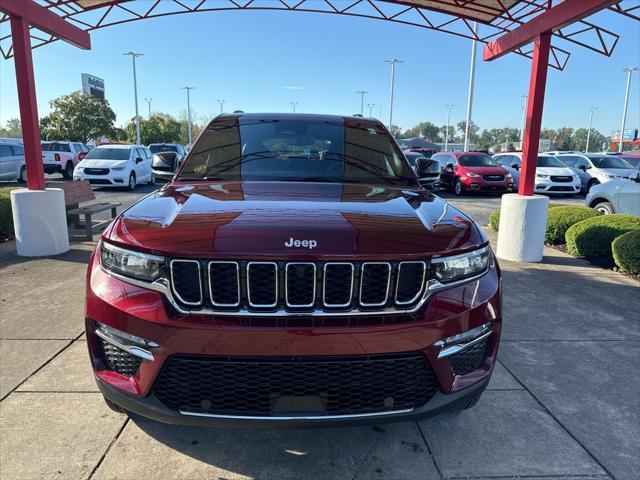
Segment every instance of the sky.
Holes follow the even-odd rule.
[[[152,110],[178,115],[186,109],[186,93],[180,87],[192,85],[191,106],[196,115],[210,118],[219,112],[218,99],[225,99],[224,110],[291,112],[291,102],[297,102],[297,112],[349,114],[360,113],[360,90],[366,90],[365,105],[374,103],[373,114],[387,123],[389,109],[390,67],[384,60],[395,57],[405,61],[397,67],[394,123],[405,129],[427,120],[439,125],[446,124],[446,104],[453,104],[452,123],[465,119],[471,42],[448,34],[378,20],[312,13],[265,11],[233,11],[187,14],[134,22],[92,32],[92,50],[83,51],[61,41],[33,50],[39,113],[42,117],[50,111],[49,100],[81,88],[81,72],[105,79],[106,97],[117,116],[117,125],[122,125],[135,115],[131,60],[122,52],[135,51],[145,53],[137,61],[140,115],[147,115],[146,98],[152,98]],[[598,24],[621,34],[621,40],[610,58],[569,43],[557,43],[573,53],[564,72],[549,69],[543,127],[587,127],[589,108],[597,107],[592,126],[607,135],[620,128],[626,78],[623,67],[640,66],[640,22],[606,12],[598,14]],[[472,120],[482,128],[520,127],[523,97],[527,94],[531,61],[514,53],[491,63],[482,62],[479,47]],[[13,60],[0,59],[0,124],[19,116]],[[640,72],[634,72],[626,128],[640,128]],[[7,23],[0,25],[0,36],[10,31]]]

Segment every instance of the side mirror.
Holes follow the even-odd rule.
[[[78,156],[79,160],[80,161],[85,158],[88,153],[88,152],[81,151],[83,152],[79,152]]]
[[[511,167],[512,168],[517,171],[520,168],[518,164],[512,164]]]
[[[448,163],[446,166],[446,168],[453,169],[454,166],[453,163]]]
[[[144,160],[140,157],[137,157],[135,161],[136,164],[138,164],[142,162]]]
[[[638,171],[638,172],[629,176],[629,180],[633,181],[637,183],[640,183],[640,171]]]
[[[579,169],[583,171],[584,172],[586,172],[587,168],[586,165],[583,165],[579,166]]]

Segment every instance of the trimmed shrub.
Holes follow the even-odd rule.
[[[612,267],[614,263],[612,253],[612,242],[618,237],[627,232],[640,229],[640,217],[620,214],[605,215],[589,218],[573,225],[566,232],[565,237],[568,253],[579,258],[585,258],[596,264],[608,267]]]
[[[595,209],[581,206],[555,206],[549,208],[545,237],[545,243],[551,245],[563,244],[565,241],[565,233],[571,226],[583,220],[600,215]]]
[[[500,215],[500,211],[495,211],[488,215],[489,224],[490,228],[494,231],[497,232],[499,228]]]
[[[2,187],[0,190],[0,241],[4,241],[5,239],[13,237],[14,232],[10,195],[10,191],[14,189],[14,187]]]
[[[640,229],[636,229],[619,236],[612,242],[612,251],[614,262],[620,271],[633,274],[640,275]]]

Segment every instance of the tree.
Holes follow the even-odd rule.
[[[441,142],[445,142],[446,141],[447,131],[447,127],[448,126],[444,125],[439,128],[439,130],[438,137]],[[453,125],[449,125],[448,132],[449,139],[448,142],[453,144],[456,140],[455,135],[455,126]]]
[[[573,128],[567,127],[563,127],[556,130],[555,135],[551,140],[552,144],[554,145],[557,150],[575,150],[574,140],[573,136],[574,132]]]
[[[6,122],[6,127],[0,127],[0,137],[18,138],[22,138],[22,132],[21,123],[20,119],[11,119]]]
[[[209,122],[209,119],[205,116],[198,116],[192,108],[191,112],[192,124],[192,140],[194,143],[197,137]],[[180,136],[180,143],[184,145],[188,145],[188,116],[186,110],[182,110],[178,117],[178,121],[181,125]]]
[[[396,125],[391,125],[390,132],[394,137],[399,138],[403,138],[402,132],[401,128]]]
[[[470,143],[477,143],[479,139],[478,133],[479,127],[471,120],[469,136]],[[466,121],[462,120],[457,124],[457,128],[460,133],[459,139],[462,144],[464,141],[466,129]]]
[[[439,128],[435,125],[428,121],[424,121],[426,122],[421,122],[412,128],[407,130],[401,134],[401,138],[409,138],[418,137],[423,138],[429,141],[434,142],[439,140]]]
[[[500,147],[500,149],[508,148],[510,143],[511,144],[519,142],[519,130],[514,128],[507,127],[484,130],[481,133],[477,142],[477,147],[483,150],[487,150],[493,147]]]
[[[594,151],[601,150],[604,143],[606,143],[607,138],[596,129],[591,129],[589,144],[589,150]],[[588,129],[584,128],[580,128],[575,131],[573,137],[573,141],[575,148],[580,151],[586,151],[586,144]]]
[[[41,134],[44,140],[66,140],[87,143],[102,136],[107,136],[113,133],[116,116],[106,100],[102,100],[95,97],[77,91],[50,101],[50,105],[53,111],[48,115],[41,119]]]
[[[181,124],[173,117],[167,114],[159,113],[154,113],[150,118],[146,119],[140,118],[140,140],[142,144],[147,145],[153,143],[174,143],[180,141],[181,133]],[[136,128],[135,117],[125,126],[126,137],[129,142],[135,142],[136,136]]]

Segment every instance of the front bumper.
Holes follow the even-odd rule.
[[[461,182],[465,190],[469,192],[508,192],[512,190],[513,186],[513,181],[498,181],[494,182],[485,180],[481,177],[470,177],[466,176],[461,178]]]
[[[536,178],[535,193],[552,194],[572,194],[579,193],[581,189],[581,185],[580,182],[560,182],[546,181],[540,178]]]
[[[485,389],[496,361],[501,325],[501,297],[498,265],[493,266],[484,276],[472,282],[434,293],[418,311],[409,315],[396,315],[394,319],[370,316],[365,319],[326,319],[316,324],[311,317],[298,316],[289,321],[263,319],[233,318],[218,316],[182,315],[175,311],[162,294],[128,284],[104,272],[94,255],[91,260],[87,277],[87,337],[90,355],[99,387],[106,398],[132,412],[167,423],[288,426],[375,423],[386,421],[399,421],[438,414],[448,410],[460,410]],[[302,413],[268,416],[182,413],[160,401],[155,391],[162,368],[175,356],[225,357],[232,359],[240,357],[324,357],[399,354],[409,352],[423,355],[437,382],[437,392],[424,404],[400,411],[380,411],[364,415],[307,415]],[[96,329],[96,322],[148,340],[152,360],[142,360],[134,375],[125,376],[110,370],[102,359]],[[488,323],[492,324],[492,342],[486,356],[478,368],[460,375],[455,374],[449,357],[438,358],[444,348],[438,343],[447,338]]]
[[[107,175],[90,175],[78,172],[74,172],[73,181],[88,180],[92,186],[101,187],[126,187],[128,184],[128,177],[130,172],[124,171],[112,172]]]

